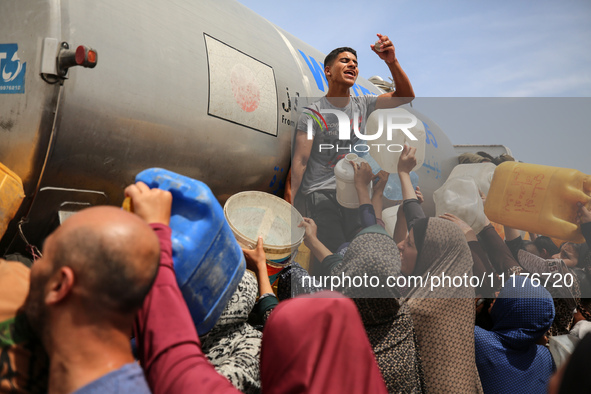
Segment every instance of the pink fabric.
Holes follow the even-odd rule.
[[[145,372],[148,383],[154,394],[167,393],[181,394],[188,393],[239,393],[226,378],[217,373],[202,351],[199,339],[188,309],[177,284],[172,261],[171,231],[169,227],[161,224],[151,224],[160,241],[161,254],[159,270],[154,285],[145,300],[134,325],[134,331],[138,347],[139,360]]]
[[[265,325],[261,354],[261,367],[262,389],[264,394],[277,393],[388,393],[379,370],[358,311],[353,301],[337,293],[324,292],[305,297],[297,298],[282,302],[274,309]]]

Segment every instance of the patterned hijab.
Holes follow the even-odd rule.
[[[258,292],[258,285],[254,275],[246,271],[234,294],[226,306],[213,329],[201,338],[203,351],[219,373],[227,378],[236,388],[245,393],[260,393],[260,373],[259,362],[262,337],[260,332],[247,323],[248,316],[254,306]]]
[[[358,309],[381,372],[389,392],[404,393],[425,393],[425,386],[422,367],[411,316],[407,305],[400,306],[400,294],[397,288],[388,286],[375,288],[357,287],[352,286],[339,289],[342,293],[354,299]],[[380,278],[380,283],[386,283],[387,277],[396,277],[400,275],[400,257],[398,249],[390,236],[384,233],[381,227],[370,227],[360,234],[351,242],[342,262],[331,271],[332,276],[369,277],[375,276]]]
[[[435,289],[432,293],[428,283],[411,289],[407,300],[411,313],[421,353],[427,388],[427,392],[442,393],[483,393],[475,361],[474,338],[474,289],[470,287],[456,286]],[[429,218],[422,247],[419,253],[413,275],[420,275],[424,278],[441,275],[462,277],[466,274],[471,277],[473,261],[468,245],[460,228],[452,222],[438,218]]]

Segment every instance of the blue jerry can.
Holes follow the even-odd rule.
[[[203,335],[212,329],[237,287],[245,272],[246,265],[243,253],[224,217],[223,209],[207,185],[202,182],[159,168],[151,168],[143,171],[136,176],[136,181],[142,181],[150,187],[170,191],[173,197],[170,225],[172,232],[173,261],[178,284],[191,314],[199,335]]]

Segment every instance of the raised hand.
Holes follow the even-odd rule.
[[[409,174],[416,165],[417,164],[416,155],[415,157],[416,152],[416,148],[408,145],[404,145],[404,147],[399,158],[398,165],[398,173],[405,173]]]
[[[302,222],[297,226],[300,227],[304,227],[305,233],[304,238],[304,242],[306,246],[310,248],[310,244],[309,246],[310,241],[318,239],[317,238],[317,226],[314,221],[310,218],[306,218],[304,217]]]
[[[366,187],[371,181],[377,177],[377,175],[374,175],[371,169],[371,166],[366,162],[362,162],[360,165],[354,162],[350,162],[354,169],[354,181],[356,187]]]
[[[263,248],[263,239],[260,235],[258,238],[256,247],[254,249],[250,249],[242,248],[245,257],[247,268],[256,273],[262,268],[266,268],[266,255]]]
[[[449,213],[445,213],[444,215],[440,215],[439,217],[450,221],[453,222],[460,227],[468,241],[477,240],[476,235],[474,231],[468,224],[458,217],[454,215]]]
[[[392,63],[396,61],[395,49],[391,40],[386,35],[377,34],[378,40],[375,44],[371,44],[370,47],[379,57],[387,63]],[[375,47],[377,43],[378,48]]]
[[[583,203],[579,202],[578,201],[577,205],[579,208],[577,215],[577,222],[582,224],[586,223],[591,222],[591,210],[588,209]]]
[[[380,170],[374,177],[374,179],[379,179],[374,183],[373,188],[373,194],[374,196],[383,194],[383,192],[388,181],[389,175],[389,173],[383,170]]]
[[[415,193],[417,197],[419,204],[422,204],[424,201],[424,197],[421,192],[419,187],[418,185],[415,189]]]
[[[128,186],[125,190],[125,196],[130,198],[133,212],[149,223],[159,223],[169,225],[171,212],[172,196],[170,192],[156,188],[150,189],[144,182],[138,182]]]

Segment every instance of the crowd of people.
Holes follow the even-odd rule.
[[[1,339],[0,392],[99,393],[522,393],[568,393],[587,392],[591,320],[591,212],[582,200],[577,203],[578,221],[587,243],[556,245],[543,235],[528,244],[517,229],[506,228],[504,241],[490,222],[478,233],[453,214],[427,218],[422,208],[423,194],[412,185],[410,174],[416,163],[415,148],[404,146],[397,165],[403,199],[393,237],[385,229],[382,219],[382,195],[389,173],[373,174],[368,163],[352,163],[359,209],[338,207],[329,170],[338,157],[325,157],[318,162],[314,148],[321,140],[306,140],[304,130],[297,130],[294,167],[294,198],[303,198],[305,242],[314,258],[310,272],[292,260],[271,282],[261,237],[254,249],[243,249],[248,268],[217,322],[208,333],[199,336],[176,279],[173,261],[170,221],[173,195],[140,182],[128,186],[123,193],[132,200],[133,213],[107,206],[84,209],[66,220],[45,241],[42,254],[29,269],[20,262],[0,260],[0,329]],[[414,97],[411,84],[397,61],[391,41],[378,34],[378,45],[371,48],[389,65],[398,91],[353,103],[368,114],[374,109],[402,105]],[[476,287],[465,285],[431,288],[420,281],[404,281],[404,286],[352,286],[343,282],[331,292],[311,279],[314,275],[334,277],[376,277],[381,281],[411,278],[480,276],[492,279]],[[340,48],[328,55],[325,69],[330,89],[324,104],[335,106],[330,97],[345,98],[357,75],[357,55],[349,48]],[[538,283],[522,274],[572,273],[573,286],[560,288]],[[373,196],[367,186],[373,181]]]
[[[306,392],[405,393],[450,392],[474,393],[546,392],[549,382],[552,392],[584,392],[588,361],[583,350],[591,337],[582,338],[591,328],[587,299],[580,295],[590,284],[584,274],[575,273],[576,282],[567,298],[520,275],[496,285],[473,288],[461,286],[431,290],[423,286],[373,288],[342,286],[335,293],[297,285],[308,272],[292,262],[277,298],[270,284],[262,238],[254,250],[243,250],[252,273],[247,272],[214,328],[200,339],[174,276],[170,227],[171,193],[139,183],[127,187],[125,194],[132,199],[135,214],[111,207],[92,207],[72,216],[46,239],[42,257],[31,266],[29,292],[20,294],[26,321],[15,325],[14,344],[25,341],[28,364],[14,363],[15,369],[4,373],[3,390],[8,382],[13,392],[87,393],[124,392],[180,393],[191,392]],[[304,219],[305,242],[317,259],[319,274],[386,277],[476,273],[542,273],[556,266],[560,270],[589,270],[589,244],[591,240],[591,211],[579,203],[579,222],[588,244],[563,244],[554,256],[541,257],[541,251],[529,252],[517,232],[507,227],[504,242],[489,223],[478,235],[454,215],[426,218],[421,208],[422,195],[411,186],[409,173],[416,162],[413,148],[405,148],[398,165],[404,201],[398,226],[405,226],[405,239],[394,240],[379,222],[366,185],[375,177],[367,164],[355,165],[355,180],[361,204],[358,213],[364,228],[333,253],[317,239],[317,225],[309,218]],[[27,280],[22,263],[1,261],[2,281]],[[548,347],[549,342],[568,336],[573,344],[564,356]],[[373,190],[380,193],[388,175],[381,172]],[[135,339],[137,359],[132,355],[130,337]]]

